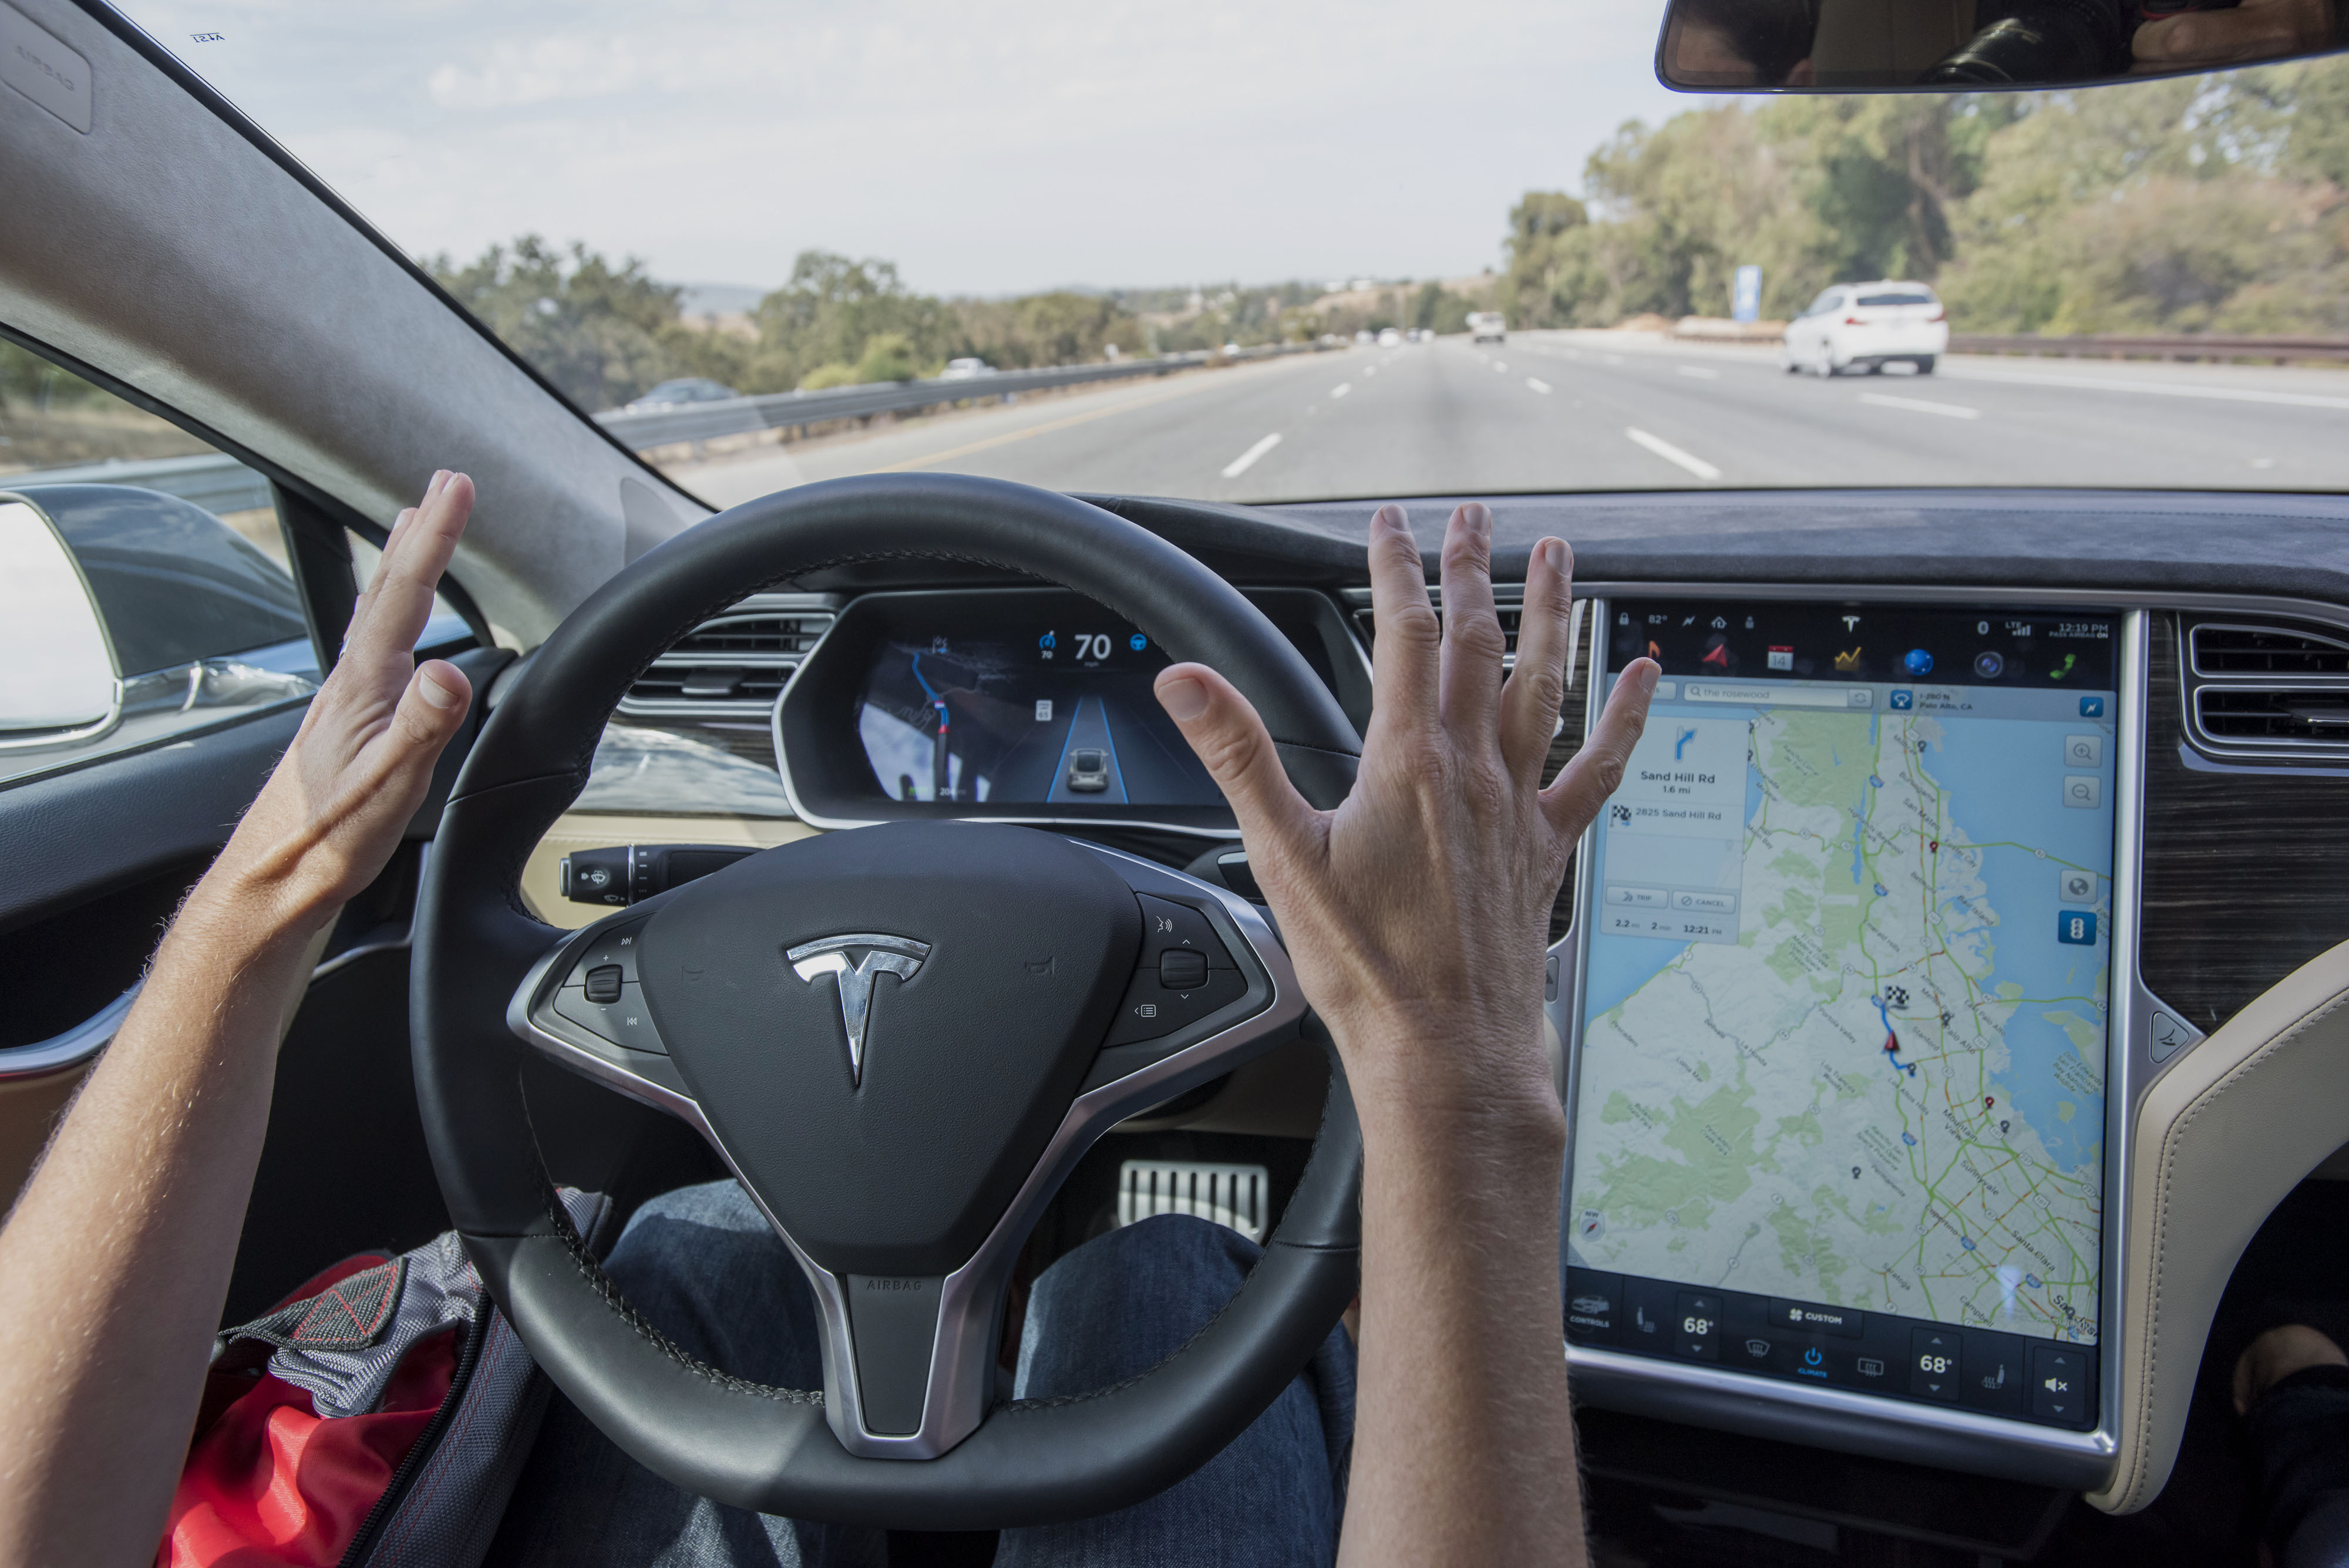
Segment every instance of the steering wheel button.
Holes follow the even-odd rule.
[[[1204,973],[1201,983],[1187,989],[1172,989],[1163,981],[1161,971],[1154,965],[1143,969],[1133,976],[1105,1044],[1115,1045],[1161,1038],[1190,1025],[1245,997],[1248,989],[1245,977],[1233,969],[1210,969]]]
[[[1206,986],[1209,971],[1208,957],[1203,952],[1175,949],[1161,951],[1157,967],[1161,986],[1170,990],[1195,990]]]
[[[603,1004],[618,1002],[622,998],[624,981],[622,968],[616,964],[608,964],[588,970],[585,976],[584,999],[590,1003]]]
[[[1144,894],[1136,894],[1143,918],[1143,968],[1154,969],[1162,953],[1171,950],[1185,950],[1204,954],[1210,968],[1229,969],[1237,967],[1204,913],[1195,908]]]
[[[616,965],[623,981],[632,984],[638,981],[637,955],[647,921],[638,919],[613,927],[600,933],[579,955],[567,983],[579,984],[588,971]]]
[[[554,1008],[560,1016],[609,1042],[634,1050],[666,1054],[665,1047],[654,1027],[639,986],[631,982],[623,982],[616,999],[607,1004],[588,1000],[585,988],[562,987],[554,994]]]

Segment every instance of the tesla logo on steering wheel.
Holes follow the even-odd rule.
[[[862,1064],[876,975],[885,973],[896,976],[902,984],[917,975],[931,950],[927,943],[887,934],[862,933],[823,938],[789,949],[785,956],[801,981],[812,983],[821,975],[831,974],[837,978],[840,1006],[847,1037],[853,1086],[861,1086]],[[862,953],[852,961],[851,953]]]

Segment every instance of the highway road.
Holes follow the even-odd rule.
[[[805,481],[874,471],[969,472],[1057,488],[1251,502],[1580,490],[1974,484],[2349,491],[2349,370],[1955,357],[1929,378],[1897,370],[1825,379],[1783,373],[1775,350],[1677,344],[1646,335],[1598,332],[1516,333],[1498,348],[1453,338],[1389,349],[1351,349],[901,423],[862,437],[778,449],[671,470],[691,490],[721,507]]]

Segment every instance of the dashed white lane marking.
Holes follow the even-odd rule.
[[[1341,383],[1331,390],[1330,395],[1332,400],[1343,398],[1349,394],[1352,389],[1351,383]]]
[[[1378,366],[1365,366],[1361,374],[1366,378],[1373,376],[1377,373]]]
[[[1535,392],[1542,394],[1551,393],[1553,389],[1549,384],[1537,378],[1527,377],[1525,384]]]
[[[1713,465],[1658,437],[1637,428],[1627,428],[1626,434],[1633,441],[1645,449],[1702,479],[1709,481],[1719,479],[1721,471]]]
[[[1276,431],[1261,439],[1222,470],[1221,476],[1226,480],[1238,477],[1281,441],[1281,434]]]
[[[1505,373],[1508,369],[1506,362],[1495,360],[1492,362],[1492,367],[1496,372]]]
[[[1865,392],[1857,395],[1857,401],[1870,405],[1973,421],[1981,416],[1979,410],[1970,407],[1879,393]]]
[[[1602,357],[1602,362],[1610,366],[1620,366],[1625,362],[1621,355],[1607,354]]]
[[[1720,370],[1711,368],[1685,365],[1676,367],[1677,374],[1695,379],[1715,380],[1720,378]]]

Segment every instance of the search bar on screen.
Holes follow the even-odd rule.
[[[1682,700],[1693,702],[1716,702],[1759,706],[1820,708],[1843,710],[1868,709],[1873,705],[1872,688],[1748,683],[1688,680],[1682,683]]]

